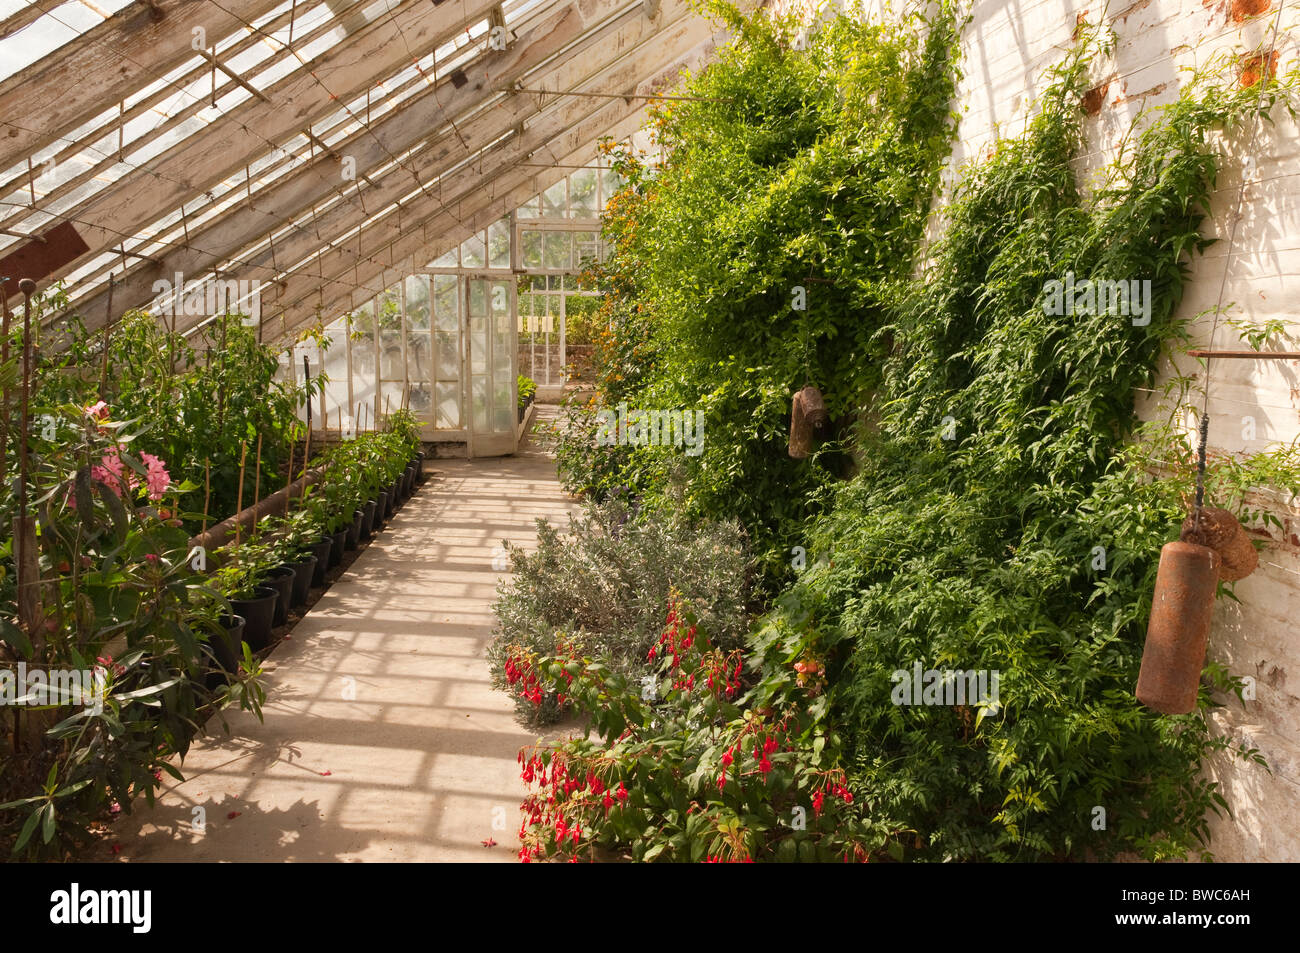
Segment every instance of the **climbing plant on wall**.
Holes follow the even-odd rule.
[[[1119,159],[1094,182],[1079,182],[1090,35],[1057,67],[1024,135],[998,142],[987,159],[961,171],[938,240],[919,269],[908,201],[890,206],[817,148],[840,100],[828,78],[825,111],[809,114],[790,90],[847,36],[874,52],[859,62],[885,63],[884,29],[836,23],[797,68],[775,33],[738,23],[743,40],[690,87],[733,103],[680,107],[657,118],[676,149],[661,172],[633,172],[610,224],[616,238],[603,396],[629,401],[700,401],[710,408],[712,450],[684,470],[687,506],[738,515],[776,555],[789,542],[807,548],[806,568],[758,623],[744,669],[728,669],[724,704],[675,717],[698,700],[678,677],[661,709],[643,693],[611,705],[616,686],[596,659],[527,658],[527,673],[598,720],[615,709],[638,728],[604,744],[588,740],[525,754],[524,771],[598,765],[591,775],[614,799],[578,794],[579,836],[563,807],[531,814],[524,828],[529,856],[575,855],[595,844],[643,857],[687,857],[693,829],[722,832],[730,859],[819,852],[938,861],[1184,857],[1208,846],[1207,815],[1228,805],[1201,765],[1215,750],[1260,759],[1210,730],[1209,708],[1241,684],[1211,663],[1196,713],[1162,717],[1133,699],[1160,546],[1177,535],[1192,481],[1188,437],[1169,419],[1139,424],[1134,396],[1154,383],[1160,358],[1186,341],[1180,303],[1190,261],[1209,244],[1202,233],[1220,162],[1216,137],[1292,101],[1296,76],[1266,83],[1204,76],[1165,109],[1140,117]],[[853,435],[858,473],[839,483],[825,456],[797,464],[783,458],[789,392],[811,374],[836,414],[856,413],[869,423]],[[1217,467],[1209,493],[1235,502],[1260,482],[1300,491],[1293,449]],[[752,805],[793,802],[819,817],[830,776],[859,827],[847,843],[826,832],[795,833]],[[622,460],[592,485],[628,481],[648,500],[667,499],[665,452],[621,447]],[[918,83],[942,98],[942,82],[910,75],[903,54],[869,84],[870,119],[888,122]],[[786,719],[776,758],[722,740],[771,717]],[[978,696],[929,691],[941,671],[986,676]],[[780,296],[801,282],[809,293],[808,314],[795,315]],[[1087,281],[1124,283],[1125,294],[1075,296]],[[950,64],[941,20],[922,49]],[[947,114],[932,112],[937,161]],[[832,200],[853,193],[855,223]],[[901,691],[919,669],[928,691]],[[752,98],[737,95],[741,76],[761,90]],[[681,778],[660,768],[669,754],[680,762]],[[933,179],[913,196],[924,210]],[[1175,403],[1188,381],[1173,381]]]
[[[607,313],[614,330],[600,342],[601,399],[607,407],[626,399],[632,408],[692,408],[705,412],[704,452],[691,458],[678,448],[638,447],[620,457],[608,447],[589,454],[590,434],[579,429],[561,457],[573,486],[606,490],[623,482],[652,497],[675,467],[686,467],[689,507],[703,515],[741,519],[771,558],[815,507],[815,492],[844,464],[830,456],[797,463],[785,453],[790,394],[810,381],[824,389],[832,414],[847,419],[876,383],[889,344],[880,337],[885,283],[909,274],[952,131],[950,104],[955,82],[955,19],[946,9],[931,23],[916,17],[886,27],[842,16],[830,22],[800,50],[793,24],[745,19],[722,3],[713,6],[739,38],[685,85],[684,93],[705,101],[656,105],[651,122],[668,155],[660,168],[645,168],[624,151],[614,157],[629,185],[607,208],[605,235],[615,249],[606,271]],[[616,473],[601,472],[613,458],[620,464]]]

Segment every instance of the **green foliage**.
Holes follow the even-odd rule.
[[[1024,138],[1001,142],[990,159],[964,176],[925,274],[899,288],[886,331],[894,343],[873,406],[877,425],[862,439],[862,472],[835,494],[834,507],[812,533],[812,551],[824,557],[781,602],[766,624],[826,660],[835,720],[845,734],[853,781],[871,792],[875,809],[922,833],[921,860],[1033,860],[1114,856],[1127,851],[1158,861],[1206,847],[1208,813],[1226,805],[1199,768],[1207,753],[1231,745],[1209,730],[1210,685],[1195,714],[1166,718],[1140,707],[1133,697],[1160,547],[1176,536],[1190,484],[1190,467],[1154,483],[1146,473],[1156,460],[1187,459],[1190,447],[1169,428],[1148,427],[1135,447],[1134,393],[1151,384],[1161,351],[1182,341],[1185,328],[1175,317],[1190,256],[1208,244],[1198,233],[1215,183],[1214,131],[1253,112],[1259,90],[1206,88],[1188,94],[1153,119],[1088,198],[1075,185],[1072,161],[1081,151],[1082,57],[1066,62]],[[999,671],[1001,708],[995,712],[964,706],[898,706],[891,699],[891,672],[924,668]],[[1069,272],[1095,278],[1152,280],[1150,324],[1095,309],[1068,317],[1045,314],[1044,284]],[[1277,461],[1257,473],[1225,475],[1217,488],[1276,473]],[[1106,809],[1107,829],[1093,830],[1094,806]],[[1232,688],[1222,673],[1211,672],[1215,689]],[[769,653],[763,663],[773,672],[784,660]]]
[[[861,811],[838,763],[840,742],[816,700],[817,685],[794,681],[761,692],[761,704],[742,708],[734,699],[742,687],[741,652],[719,650],[674,595],[653,654],[657,660],[648,676],[635,681],[561,640],[553,657],[514,654],[508,667],[516,683],[534,683],[566,698],[590,721],[591,731],[582,737],[521,752],[522,779],[533,788],[523,804],[522,860],[593,858],[608,850],[635,861],[859,861],[904,856],[903,831],[876,812]]]
[[[532,379],[523,375],[519,375],[517,379],[518,405],[521,408],[525,408],[535,395],[537,387],[536,382]]]
[[[567,535],[539,519],[537,550],[532,555],[511,547],[511,576],[503,584],[495,609],[500,627],[487,651],[497,687],[509,687],[503,662],[511,653],[523,650],[538,656],[554,653],[559,633],[569,633],[614,671],[631,676],[648,673],[646,655],[661,631],[664,608],[672,591],[680,592],[698,611],[701,621],[714,634],[719,647],[731,651],[743,643],[749,585],[747,541],[735,522],[700,524],[666,514],[632,513],[624,502],[614,499],[588,506],[583,516],[572,520]],[[541,705],[524,704],[518,692],[514,693],[522,711],[535,721],[552,721],[562,708],[552,696]]]
[[[669,153],[661,168],[650,170],[624,151],[614,150],[615,165],[629,185],[607,208],[604,233],[614,249],[605,271],[608,336],[596,333],[602,404],[704,410],[706,436],[703,453],[684,462],[690,473],[687,506],[698,516],[739,518],[754,536],[757,552],[779,576],[783,552],[816,505],[817,494],[846,464],[831,448],[809,461],[791,460],[786,450],[791,395],[808,382],[822,387],[832,416],[847,421],[877,382],[889,344],[881,334],[887,283],[909,275],[952,130],[949,102],[955,83],[955,20],[946,8],[930,23],[915,17],[887,27],[840,16],[825,25],[802,54],[790,50],[793,24],[741,19],[733,10],[715,7],[742,35],[685,85],[684,93],[709,100],[655,106],[653,124]],[[648,496],[659,492],[681,452],[654,447],[625,451],[616,479],[600,475],[611,463],[584,459],[613,451],[580,443],[564,452],[575,489],[604,489],[623,483]],[[795,310],[797,289],[806,294],[806,310]],[[587,430],[580,424],[571,437],[582,440]]]
[[[33,418],[44,423],[29,430],[28,512],[36,521],[41,621],[32,627],[18,623],[13,538],[0,544],[0,667],[11,680],[20,662],[30,671],[82,673],[83,683],[97,672],[103,683],[93,700],[59,697],[3,708],[4,740],[0,766],[0,841],[22,857],[59,857],[87,836],[88,826],[116,800],[126,810],[139,794],[151,800],[164,771],[176,775],[167,758],[184,754],[207,716],[233,703],[259,713],[261,694],[256,667],[249,667],[215,690],[207,688],[214,620],[222,601],[192,565],[188,532],[159,510],[164,498],[189,488],[151,470],[138,424],[109,421],[76,405],[33,404]],[[11,488],[10,471],[0,492],[0,520],[10,527],[19,507]],[[19,433],[12,403],[4,409],[4,437],[11,448]]]
[[[689,89],[730,101],[664,109],[657,119],[673,154],[658,174],[625,160],[629,188],[614,201],[608,225],[618,244],[609,272],[608,335],[596,337],[601,401],[639,406],[707,406],[709,452],[684,468],[686,513],[738,515],[774,558],[773,546],[806,545],[809,565],[762,619],[750,642],[744,698],[710,698],[676,680],[663,702],[645,696],[634,678],[611,669],[582,636],[562,635],[550,651],[515,645],[503,666],[512,689],[535,706],[560,696],[589,718],[597,735],[525,752],[525,770],[551,786],[525,801],[525,858],[571,856],[584,846],[608,846],[638,859],[698,859],[706,839],[732,857],[779,858],[789,842],[759,803],[730,803],[729,783],[707,789],[738,726],[788,717],[788,782],[840,770],[855,805],[836,821],[861,847],[843,854],[929,861],[1110,859],[1128,852],[1155,861],[1208,853],[1208,816],[1229,806],[1201,765],[1216,750],[1261,760],[1209,726],[1216,693],[1240,692],[1240,680],[1209,664],[1197,712],[1161,717],[1133,699],[1161,545],[1176,536],[1192,489],[1191,446],[1173,418],[1192,381],[1169,382],[1170,419],[1139,426],[1134,395],[1153,384],[1161,356],[1185,343],[1185,322],[1176,316],[1217,175],[1216,136],[1282,103],[1290,110],[1296,76],[1259,90],[1219,77],[1190,84],[1176,103],[1143,118],[1116,162],[1086,187],[1077,181],[1087,40],[1058,67],[1027,131],[960,175],[941,237],[914,274],[918,231],[881,157],[916,180],[922,219],[931,193],[929,150],[946,144],[946,111],[931,102],[932,136],[900,135],[908,89],[925,88],[946,104],[949,29],[942,17],[919,52],[882,29],[835,23],[802,61],[784,52],[779,31],[730,16],[744,38]],[[573,408],[559,460],[569,486],[601,494],[629,485],[651,511],[673,505],[676,475],[661,451],[618,447],[590,453],[591,408]],[[852,445],[859,472],[836,486],[827,451],[799,465],[782,458],[787,394],[808,380],[824,389],[833,416],[861,416]],[[1245,507],[1254,487],[1300,488],[1296,448],[1211,462],[1208,497],[1265,526],[1277,518]],[[998,673],[998,703],[897,704],[895,674],[921,668]],[[1048,282],[1077,278],[1151,282],[1150,313],[1137,316],[1078,301],[1068,316],[1045,308]],[[806,282],[810,310],[793,322],[783,293]],[[1258,349],[1282,331],[1269,326],[1238,329]],[[762,794],[782,809],[809,805],[787,789]],[[906,156],[874,138],[878,128],[917,147]],[[626,785],[617,806],[592,795],[593,788]],[[857,161],[875,169],[878,186],[855,179]],[[812,90],[804,78],[820,63],[834,63]],[[853,119],[835,123],[837,90]],[[936,67],[921,77],[910,66],[927,55]],[[834,131],[842,157],[817,148]]]
[[[155,317],[143,311],[130,311],[111,330],[106,367],[102,355],[93,349],[99,340],[74,326],[68,349],[47,359],[38,376],[42,402],[108,403],[117,419],[142,419],[151,424],[140,448],[167,460],[174,469],[192,476],[192,486],[176,501],[189,529],[199,531],[207,493],[204,474],[210,487],[208,526],[236,512],[243,459],[244,506],[251,504],[255,488],[275,488],[283,479],[294,440],[301,436],[296,413],[303,402],[319,392],[325,381],[319,377],[306,387],[275,379],[279,368],[278,351],[259,342],[256,329],[245,325],[240,314],[220,316],[192,338],[169,332]],[[260,480],[256,452],[261,437]],[[69,361],[79,362],[74,376]]]

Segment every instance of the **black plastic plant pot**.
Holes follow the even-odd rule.
[[[388,495],[387,491],[379,491],[377,494],[377,502],[374,519],[373,531],[377,531],[387,519],[389,511]]]
[[[416,470],[416,480],[417,484],[423,484],[426,478],[423,465],[426,458],[422,451],[416,454],[415,462]]]
[[[345,528],[331,535],[332,548],[330,564],[332,568],[341,564],[346,550],[346,543],[349,529]]]
[[[316,563],[313,574],[312,585],[318,587],[323,587],[326,583],[326,574],[329,568],[333,544],[331,537],[325,536],[313,546],[312,552],[316,559]]]
[[[278,591],[268,586],[257,586],[254,598],[245,600],[231,600],[231,605],[235,612],[245,620],[243,638],[255,651],[264,648],[270,644],[274,618],[279,598]]]
[[[376,510],[377,512],[377,501],[373,500],[369,500],[365,504],[362,510],[362,523],[360,535],[361,539],[366,540],[370,539],[373,534]]]
[[[361,531],[364,520],[364,511],[360,509],[355,513],[351,522],[346,530],[346,548],[349,550],[354,550],[358,548],[361,537]]]
[[[276,590],[278,597],[274,618],[274,626],[286,624],[293,597],[293,590],[296,574],[292,567],[285,566],[270,570],[263,584]]]
[[[308,555],[305,559],[298,563],[293,564],[294,577],[291,597],[292,605],[296,607],[304,605],[307,601],[317,562],[315,555]]]
[[[405,472],[406,476],[407,495],[413,494],[415,489],[417,472],[415,464],[409,464]]]
[[[210,640],[210,645],[216,662],[224,672],[231,673],[236,672],[243,653],[241,645],[246,624],[245,620],[241,615],[225,615],[219,620],[221,628],[219,632],[213,634]]]
[[[391,517],[395,513],[398,504],[399,486],[395,481],[388,489],[388,516]]]

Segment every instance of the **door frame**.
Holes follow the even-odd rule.
[[[511,455],[516,451],[519,437],[517,424],[518,334],[517,275],[499,270],[459,270],[461,298],[461,384],[462,414],[468,458]],[[469,302],[470,282],[476,280],[505,282],[507,289],[507,313],[509,332],[510,380],[509,386],[510,424],[507,431],[476,434],[474,425],[473,402],[473,386],[471,370],[471,338]],[[493,315],[489,293],[487,308],[487,334],[491,358],[492,321]],[[489,401],[494,390],[492,384],[493,368],[490,359],[486,364],[488,383]]]

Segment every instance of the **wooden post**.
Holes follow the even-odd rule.
[[[20,397],[19,467],[18,510],[13,533],[15,552],[16,583],[19,620],[35,650],[35,657],[40,658],[43,641],[40,630],[42,621],[39,594],[39,557],[37,552],[35,518],[28,513],[28,479],[29,475],[28,436],[30,429],[30,415],[29,400],[32,371],[31,322],[31,297],[36,288],[35,281],[24,279],[18,284],[24,296],[24,313],[22,355],[22,379]]]
[[[0,424],[0,480],[4,479],[7,472],[7,441],[10,422],[10,390],[7,383],[0,394],[0,398],[3,402],[3,420]],[[10,312],[0,299],[0,364],[7,364],[9,357]]]

